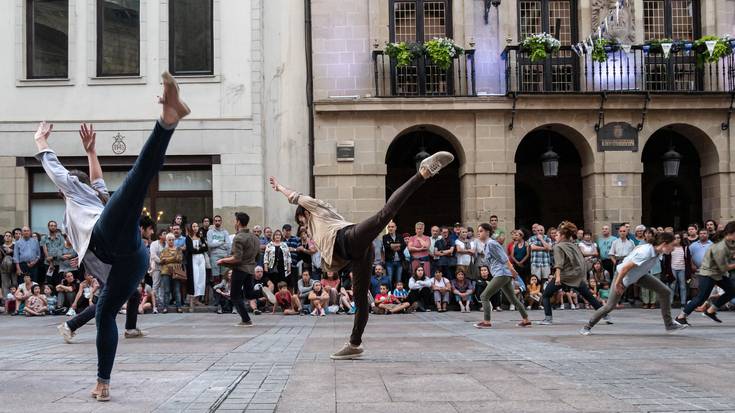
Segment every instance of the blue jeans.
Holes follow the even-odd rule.
[[[390,278],[393,285],[396,285],[397,282],[402,281],[402,272],[403,268],[401,262],[402,261],[388,261],[385,263],[386,273]]]
[[[718,286],[725,292],[712,303],[716,310],[728,302],[735,297],[735,280],[728,277],[724,277],[718,281],[706,276],[700,276],[698,295],[691,300],[682,311],[687,315],[691,314],[696,308],[704,303],[709,297],[716,284]]]
[[[148,188],[163,166],[166,150],[175,129],[165,129],[159,121],[141,150],[140,154],[121,185],[113,194],[105,206],[92,232],[89,251],[111,266],[109,275],[96,304],[96,314],[97,336],[96,342],[98,361],[98,382],[109,383],[110,376],[115,357],[118,339],[118,331],[115,321],[115,317],[122,306],[136,290],[136,288],[145,275],[149,264],[149,253],[142,241],[139,226],[139,220]]]
[[[687,299],[687,286],[685,276],[686,271],[682,269],[683,270],[672,270],[675,280],[671,282],[669,286],[672,292],[671,297],[671,302],[673,303],[674,294],[678,283],[680,302],[682,307],[686,305]]]

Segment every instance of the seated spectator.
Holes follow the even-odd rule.
[[[376,295],[374,311],[378,314],[395,314],[406,310],[411,305],[407,302],[402,302],[390,293],[386,284],[382,284],[380,287],[380,292]]]
[[[140,284],[137,288],[140,295],[140,302],[137,310],[139,314],[144,314],[147,312],[153,312],[154,314],[158,313],[155,307],[155,293],[150,285],[149,285],[142,280]]]
[[[295,315],[300,313],[301,309],[300,301],[297,295],[293,294],[289,291],[287,283],[284,281],[278,282],[278,291],[275,295],[276,303],[273,307],[273,315],[279,306],[282,310],[284,315]]]
[[[60,284],[56,286],[57,298],[57,306],[60,308],[70,308],[76,298],[79,288],[79,282],[75,278],[73,272],[66,272]]]
[[[604,305],[607,301],[609,298],[609,284],[608,282],[604,282],[599,284],[599,286],[600,286],[598,290],[599,294],[599,299],[600,303]]]
[[[604,281],[609,283],[611,281],[609,272],[606,270],[604,268],[601,261],[598,260],[593,263],[592,268],[589,273],[588,279],[591,280],[595,278],[597,285],[601,285]]]
[[[23,282],[19,285],[15,295],[18,307],[18,314],[23,313],[25,306],[26,301],[32,294],[33,287],[38,285],[37,283],[32,281],[30,273],[25,273],[23,276]]]
[[[592,277],[589,281],[589,287],[590,291],[595,298],[599,301],[600,301],[600,294],[599,294],[597,281],[593,278]],[[591,309],[592,308],[591,304],[587,303],[586,302],[587,309]]]
[[[390,290],[392,281],[389,276],[385,274],[384,269],[381,265],[377,265],[374,270],[375,272],[371,278],[371,286],[370,291],[373,296],[376,296],[380,291],[380,285],[384,284],[388,285]]]
[[[47,315],[53,315],[62,314],[66,312],[56,306],[58,301],[56,296],[54,296],[50,285],[46,284],[44,287],[44,295],[47,300]]]
[[[250,307],[255,315],[259,315],[263,312],[268,310],[269,303],[274,300],[274,294],[275,286],[268,276],[264,275],[264,271],[262,267],[256,266],[254,271],[254,275],[252,280],[253,288],[252,287],[253,294],[249,301]]]
[[[408,292],[404,287],[404,285],[402,281],[398,281],[396,284],[396,288],[393,290],[392,294],[395,298],[399,300],[400,303],[407,302],[408,302]]]
[[[321,281],[323,287],[330,297],[329,301],[329,305],[339,305],[340,285],[340,281],[335,272],[329,270]]]
[[[478,309],[482,311],[481,299],[481,295],[484,291],[492,277],[491,277],[489,268],[486,264],[479,267],[479,273],[480,277],[475,282],[474,301],[480,305]],[[499,292],[492,296],[490,300],[493,311],[501,311],[501,292]]]
[[[438,312],[446,312],[451,290],[451,284],[449,280],[443,276],[442,270],[437,269],[434,274],[434,278],[431,279],[431,286],[434,296],[435,304]]]
[[[100,287],[98,282],[91,273],[85,273],[84,280],[79,285],[77,294],[70,308],[76,313],[80,312],[92,303],[96,294]]]
[[[24,312],[26,316],[45,316],[48,311],[48,303],[47,299],[45,295],[41,294],[41,288],[39,285],[34,283],[32,287],[32,294],[26,298]]]
[[[231,300],[231,278],[232,272],[231,270],[227,270],[223,277],[221,282],[214,286],[214,296],[217,309],[217,314],[222,314],[223,312],[227,314],[233,312],[233,306]]]
[[[66,234],[64,234],[64,245],[61,252],[61,257],[59,265],[59,273],[66,274],[67,272],[71,272],[75,279],[79,280],[82,277],[79,273],[78,262],[78,256]]]
[[[430,311],[433,301],[432,282],[424,273],[423,266],[419,266],[414,270],[414,274],[409,280],[409,291],[408,300],[411,305],[413,310],[421,312]]]
[[[352,282],[353,274],[350,270],[347,277],[346,277],[341,281],[339,303],[340,309],[350,314],[354,314],[356,310],[354,303],[352,287]]]
[[[9,286],[9,291],[5,299],[5,309],[6,313],[12,315],[16,315],[17,311],[17,303],[16,299],[17,287],[13,285]]]
[[[539,283],[538,277],[533,274],[530,278],[526,295],[525,300],[526,305],[528,310],[535,309],[539,309],[541,306],[542,294],[541,290],[541,286]]]
[[[451,288],[456,300],[460,307],[460,311],[464,313],[471,311],[470,307],[474,291],[474,282],[471,280],[467,280],[465,276],[465,272],[458,268],[454,280],[451,281]]]
[[[309,271],[303,271],[301,275],[301,279],[299,279],[297,285],[299,298],[302,304],[309,305],[308,297],[310,292],[311,292],[316,281],[311,279]]]
[[[315,281],[312,285],[312,290],[308,294],[308,300],[310,304],[312,309],[311,314],[313,316],[326,316],[325,308],[328,306],[329,296],[322,286],[321,282]]]

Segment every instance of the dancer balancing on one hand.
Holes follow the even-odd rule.
[[[717,236],[720,240],[709,247],[705,253],[699,273],[699,291],[697,296],[688,302],[676,319],[679,323],[688,325],[687,317],[699,306],[703,304],[708,298],[715,285],[720,287],[724,292],[701,314],[719,323],[723,322],[716,315],[718,308],[730,301],[735,295],[735,281],[730,275],[730,271],[735,271],[735,221],[730,221]]]
[[[370,285],[373,259],[372,242],[383,230],[410,196],[418,190],[425,181],[435,175],[454,160],[454,156],[447,152],[438,152],[421,162],[417,173],[393,193],[381,210],[371,217],[357,224],[349,223],[329,204],[286,188],[272,176],[269,182],[275,191],[283,193],[291,203],[298,205],[295,215],[297,221],[306,227],[320,251],[324,270],[337,272],[349,264],[352,264],[354,298],[357,311],[351,336],[342,349],[331,355],[331,359],[350,359],[358,357],[362,354],[362,336],[369,317],[368,293]]]
[[[672,319],[671,312],[670,289],[657,278],[650,275],[650,271],[663,254],[669,254],[673,249],[674,236],[670,233],[663,232],[656,234],[649,243],[639,245],[616,267],[617,273],[610,287],[610,293],[607,303],[596,311],[589,322],[578,332],[583,335],[591,335],[591,330],[601,319],[615,308],[626,288],[634,284],[649,289],[654,290],[657,294],[666,331],[676,331],[687,327]]]
[[[80,171],[69,171],[62,166],[53,150],[49,148],[48,141],[53,125],[42,121],[34,137],[38,150],[37,157],[51,180],[57,186],[65,201],[65,211],[64,222],[70,241],[87,271],[99,277],[107,276],[96,306],[97,337],[96,342],[98,360],[97,385],[91,394],[99,401],[106,401],[110,399],[109,381],[117,347],[118,335],[115,317],[122,306],[134,292],[145,274],[149,264],[148,250],[142,241],[139,220],[149,185],[162,168],[168,144],[179,121],[190,113],[189,108],[180,100],[178,87],[173,77],[167,72],[162,74],[163,83],[163,93],[159,100],[162,105],[162,113],[153,130],[121,186],[110,196],[104,182],[100,165],[96,154],[94,133],[82,133],[82,141],[89,163],[89,175]]]
[[[492,238],[493,230],[489,223],[484,223],[479,225],[477,234],[481,242],[485,245],[484,249],[485,257],[488,261],[493,278],[488,283],[481,295],[481,299],[483,311],[483,321],[474,324],[474,327],[481,329],[492,328],[491,317],[492,306],[489,299],[499,291],[501,291],[522,316],[522,320],[517,325],[521,327],[531,326],[531,322],[528,317],[525,307],[519,300],[515,294],[513,284],[513,279],[519,277],[506,253],[502,245]]]
[[[543,293],[543,304],[545,315],[545,319],[539,323],[543,325],[551,325],[553,321],[551,299],[560,289],[573,289],[578,291],[580,295],[596,310],[603,306],[593,295],[586,283],[586,262],[579,247],[573,241],[577,233],[576,225],[565,220],[558,227],[556,242],[553,247],[554,267],[553,279],[549,281]],[[603,318],[608,324],[612,324],[607,315]]]

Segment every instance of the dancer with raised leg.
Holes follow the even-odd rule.
[[[617,267],[617,274],[610,287],[610,293],[607,303],[596,311],[589,322],[578,332],[583,335],[590,335],[593,327],[605,316],[615,308],[626,288],[634,284],[649,289],[654,290],[657,294],[666,331],[676,331],[687,327],[672,319],[671,312],[670,289],[657,278],[648,274],[662,254],[669,254],[673,248],[674,236],[670,233],[661,232],[656,234],[650,243],[638,245]]]
[[[159,100],[162,105],[162,113],[140,154],[120,187],[110,196],[103,180],[101,167],[96,154],[94,133],[81,135],[89,166],[89,175],[80,171],[70,171],[65,169],[47,143],[54,125],[42,121],[34,137],[38,152],[37,157],[51,180],[57,186],[65,201],[64,225],[74,249],[89,272],[101,277],[108,275],[96,305],[97,338],[96,342],[98,362],[97,385],[91,393],[98,401],[110,401],[110,376],[117,348],[118,334],[115,317],[122,306],[134,292],[145,274],[149,264],[148,251],[141,238],[139,220],[149,185],[162,168],[167,148],[175,128],[180,120],[190,113],[189,109],[180,99],[176,80],[166,71],[162,76],[163,82],[163,93]]]
[[[709,247],[705,253],[699,273],[699,288],[698,295],[688,302],[676,319],[679,323],[688,325],[687,317],[699,306],[703,304],[709,297],[714,287],[719,286],[724,292],[701,314],[718,323],[722,322],[716,315],[718,309],[730,301],[735,295],[735,280],[730,276],[730,272],[735,270],[735,221],[730,221],[717,236],[720,240]]]
[[[331,359],[350,359],[358,357],[364,352],[361,346],[363,333],[369,317],[368,293],[370,286],[373,258],[372,242],[383,230],[410,196],[418,190],[425,181],[435,175],[454,160],[454,156],[447,152],[439,152],[420,162],[417,173],[392,194],[382,209],[373,216],[357,224],[349,223],[329,204],[286,188],[273,177],[269,178],[272,189],[285,195],[292,204],[298,205],[295,216],[297,221],[306,227],[321,254],[323,270],[337,272],[351,263],[353,275],[353,291],[356,309],[352,333],[348,343],[340,350],[331,355]]]

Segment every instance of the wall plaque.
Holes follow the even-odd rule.
[[[625,122],[614,122],[605,125],[598,130],[597,135],[597,148],[598,152],[611,151],[627,151],[638,152],[638,132],[637,128]]]
[[[354,161],[355,154],[355,150],[354,141],[345,141],[337,143],[337,162],[350,162]]]

